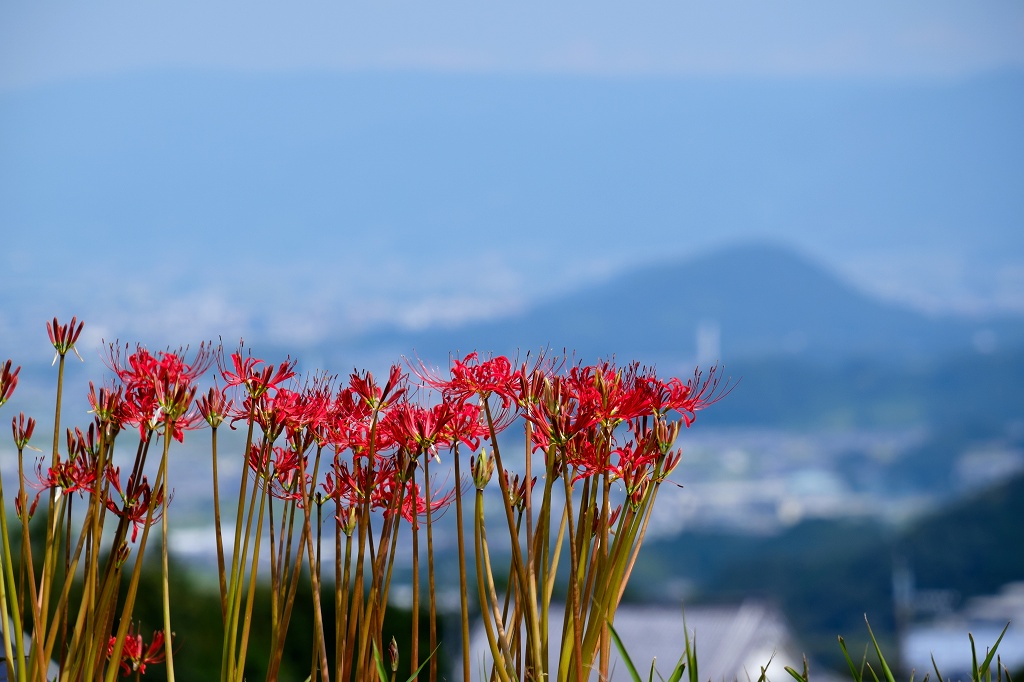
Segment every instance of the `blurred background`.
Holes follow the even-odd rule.
[[[53,389],[44,320],[75,315],[86,322],[71,416],[85,423],[85,380],[102,378],[101,348],[114,339],[160,348],[220,338],[231,348],[241,339],[267,360],[298,357],[301,370],[381,369],[405,355],[444,365],[450,352],[524,352],[542,347],[653,364],[666,376],[720,363],[739,384],[685,435],[679,489],[666,496],[629,596],[638,604],[660,603],[681,626],[678,605],[738,643],[737,632],[763,632],[768,650],[807,651],[827,669],[840,659],[834,636],[863,637],[863,614],[910,668],[927,669],[929,650],[949,657],[944,674],[971,659],[967,631],[989,644],[1008,620],[1017,619],[1002,650],[1024,667],[1024,535],[1024,152],[1024,6],[1017,2],[651,2],[629,7],[613,2],[421,3],[128,2],[103,0],[82,5],[3,3],[0,10],[0,357],[25,366],[13,410],[47,409]],[[202,563],[205,528],[188,513],[208,505],[208,473],[195,466],[176,496],[179,553]],[[678,656],[677,636],[655,644],[659,658]]]

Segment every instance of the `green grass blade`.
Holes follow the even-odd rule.
[[[885,660],[879,645],[865,614],[865,622],[867,626],[871,641],[879,661],[883,673],[887,682],[896,682],[893,673]]]
[[[414,682],[417,678],[419,674],[424,667],[437,652],[441,645],[440,642],[431,653],[426,658],[412,674],[407,678],[406,682]]]
[[[783,669],[788,673],[798,682],[808,682],[809,679],[808,664],[807,658],[805,654],[803,657],[803,670],[802,674],[798,672],[790,666],[787,666]]]
[[[620,638],[614,627],[608,622],[608,627],[614,643],[630,675],[635,682],[642,682],[642,679],[639,675]],[[652,671],[654,664],[652,661]]]
[[[685,651],[685,655],[687,659],[687,665],[689,669],[689,682],[700,682],[697,663],[696,640],[696,636],[691,640],[688,629],[687,630],[684,618]]]
[[[936,677],[937,682],[943,682],[943,678],[938,668],[935,660],[934,655],[931,655],[931,659],[933,666],[933,670],[935,671]]]
[[[974,672],[974,680],[980,680],[979,676],[988,672],[993,658],[995,657],[997,649],[1009,627],[1010,623],[1006,624],[983,662],[979,670],[977,666],[977,658],[975,652],[975,646],[973,636],[971,636],[972,652],[975,667]]]
[[[851,676],[855,682],[862,682],[863,678],[862,670],[859,672],[848,652],[844,639],[840,636],[838,639],[841,649],[850,670]]]
[[[380,652],[377,647],[375,642],[372,642],[372,649],[378,676],[381,682],[389,682],[389,678],[382,659]]]
[[[684,652],[678,660],[672,673],[666,682],[679,682],[684,674],[686,668],[687,652]]]

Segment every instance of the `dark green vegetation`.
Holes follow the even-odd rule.
[[[1024,543],[1020,542],[1020,519],[1024,519],[1024,475],[1018,477],[921,519],[902,530],[893,530],[873,521],[833,520],[806,521],[777,535],[762,537],[688,532],[670,541],[654,541],[645,546],[642,573],[633,577],[634,598],[664,600],[664,595],[639,586],[660,586],[675,576],[685,576],[694,583],[690,603],[759,597],[780,605],[807,654],[839,670],[843,663],[835,638],[842,633],[855,651],[867,641],[863,618],[867,615],[876,634],[894,652],[895,623],[892,588],[894,562],[904,562],[914,572],[918,589],[956,589],[961,599],[995,592],[1007,582],[1024,579]]]
[[[886,427],[918,423],[937,425],[952,432],[959,430],[999,430],[1006,422],[1024,419],[1024,392],[1020,383],[1024,374],[1024,347],[986,353],[963,353],[927,361],[909,362],[866,359],[833,364],[807,362],[803,359],[780,357],[754,362],[738,362],[727,366],[728,373],[741,382],[724,403],[699,415],[699,426],[762,426],[801,428],[831,428]]]
[[[189,572],[187,565],[171,565],[170,584],[174,638],[174,665],[176,678],[183,680],[205,680],[218,678],[221,664],[222,625],[219,610],[219,598],[216,586]],[[309,580],[299,582],[289,634],[278,679],[301,681],[309,676],[314,652],[313,603]],[[245,676],[249,680],[266,680],[270,632],[269,590],[265,585],[256,596]],[[139,631],[147,645],[154,631],[162,628],[161,583],[159,564],[154,560],[143,572],[134,613]],[[382,638],[386,647],[392,636],[397,640],[400,654],[400,670],[408,677],[411,624],[411,612],[391,607],[386,615]],[[325,584],[323,598],[327,613],[324,618],[329,658],[333,666],[334,646],[333,591]],[[166,679],[165,664],[148,665],[144,680],[159,682]],[[420,653],[423,658],[428,653],[428,626],[425,612],[420,619]],[[440,669],[444,670],[455,651],[438,651]],[[455,640],[440,630],[442,641]]]

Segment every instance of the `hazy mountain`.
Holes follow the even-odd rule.
[[[86,318],[88,336],[138,339],[158,346],[218,337],[277,343],[293,352],[320,341],[353,336],[386,321],[422,329],[486,317],[591,283],[596,276],[666,259],[634,274],[648,304],[674,320],[603,306],[640,341],[618,351],[638,353],[675,335],[674,353],[692,353],[694,312],[718,320],[718,306],[686,312],[680,331],[674,308],[713,290],[723,296],[754,277],[737,266],[709,263],[703,280],[696,262],[673,274],[672,261],[754,237],[797,245],[872,290],[938,310],[1021,310],[1024,187],[1024,73],[1008,72],[947,81],[868,82],[791,79],[600,78],[397,73],[248,75],[170,70],[81,79],[0,92],[0,264],[7,276],[0,294],[0,346],[19,355],[51,316]],[[721,318],[723,349],[743,341],[758,353],[763,341]],[[812,332],[789,328],[787,347],[813,346]],[[779,299],[765,296],[762,314],[783,320]],[[536,339],[578,346],[576,335]],[[635,292],[621,292],[632,307]]]
[[[363,339],[360,348],[391,349],[394,354],[412,352],[435,361],[446,358],[449,351],[511,352],[546,347],[575,351],[584,359],[612,356],[674,366],[681,363],[747,360],[772,356],[796,356],[817,361],[869,357],[895,361],[926,360],[946,353],[969,350],[988,352],[1024,339],[1024,318],[973,318],[929,315],[867,295],[800,254],[779,245],[760,243],[729,248],[691,259],[653,263],[567,295],[550,298],[519,314],[455,328],[415,333],[379,332]]]

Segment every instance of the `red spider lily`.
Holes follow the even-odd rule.
[[[414,523],[416,519],[426,517],[428,503],[426,499],[422,496],[420,486],[416,485],[410,480],[404,485],[405,491],[401,499],[401,505],[398,511],[407,522]],[[435,518],[436,513],[446,508],[454,498],[455,492],[454,488],[444,493],[437,491],[429,502],[431,515]],[[393,504],[383,505],[386,515],[394,513],[395,509]],[[394,501],[388,499],[389,503]],[[392,495],[396,492],[392,490]]]
[[[466,445],[473,451],[479,449],[481,440],[489,437],[489,432],[481,419],[481,411],[480,406],[472,403],[464,403],[452,407],[453,412],[452,417],[445,425],[443,431],[443,440],[452,446],[460,442]]]
[[[685,383],[677,377],[664,382],[652,377],[649,381],[653,389],[652,404],[653,411],[664,414],[670,410],[678,411],[688,428],[695,420],[695,413],[721,400],[732,390],[727,381],[723,386],[718,366],[712,366],[706,378],[700,369],[695,370],[693,377]]]
[[[653,391],[647,377],[642,372],[638,363],[634,363],[623,369],[617,369],[610,361],[599,365],[582,368],[574,368],[570,371],[569,382],[574,385],[574,394],[581,403],[588,403],[600,423],[609,427],[613,427],[623,422],[650,413]]]
[[[485,399],[496,394],[501,400],[503,408],[508,408],[518,396],[516,390],[519,379],[519,371],[513,371],[511,363],[506,356],[498,356],[480,360],[478,352],[472,352],[460,360],[452,360],[450,364],[450,379],[443,379],[435,372],[430,371],[421,363],[416,371],[417,375],[425,385],[440,391],[447,397],[461,403],[474,395]]]
[[[99,453],[99,444],[96,437],[96,425],[94,421],[84,433],[77,426],[73,433],[69,427],[67,430],[66,435],[69,459],[75,460],[82,457],[88,464],[91,467],[95,466]]]
[[[394,364],[389,371],[389,378],[383,388],[378,385],[372,373],[367,371],[363,373],[355,372],[350,375],[349,385],[354,395],[366,404],[372,410],[380,410],[395,402],[406,393],[407,388],[404,384],[407,376],[402,373],[400,365]]]
[[[395,448],[396,444],[390,431],[386,429],[377,428],[371,423],[352,421],[345,421],[340,423],[336,422],[331,427],[330,437],[332,446],[338,452],[342,452],[347,449],[351,451],[354,458],[366,458],[379,456]]]
[[[503,472],[511,506],[521,511],[525,509],[526,497],[528,487],[526,478],[517,473],[514,475],[506,469]],[[537,481],[537,477],[533,477],[529,484],[529,490],[533,488]]]
[[[657,448],[653,447],[650,440],[636,441],[630,441],[616,448],[610,453],[616,457],[616,464],[608,466],[608,471],[613,480],[626,478],[630,474],[626,473],[639,469],[651,467],[660,454]]]
[[[234,371],[230,371],[223,367],[219,368],[226,383],[226,387],[237,386],[243,386],[247,392],[249,396],[258,398],[269,391],[275,389],[282,383],[294,377],[294,368],[297,362],[289,358],[279,364],[276,371],[273,364],[265,365],[263,360],[251,357],[243,358],[240,350],[231,355]]]
[[[32,417],[26,418],[23,412],[16,418],[12,418],[12,429],[14,442],[17,450],[21,451],[26,448],[33,434],[36,422]]]
[[[597,424],[599,419],[595,405],[595,401],[587,399],[581,401],[573,391],[580,389],[580,384],[561,377],[555,377],[545,382],[540,402],[531,406],[523,417],[534,426],[533,435],[534,449],[546,448],[551,445],[562,446],[577,434]]]
[[[129,676],[136,672],[145,674],[147,665],[164,662],[165,658],[164,635],[163,631],[154,631],[152,639],[148,647],[145,647],[141,635],[137,633],[132,624],[124,641],[121,654],[120,666],[125,676]],[[113,655],[116,645],[116,637],[111,636],[108,643],[107,656]]]
[[[594,439],[587,435],[579,434],[565,442],[564,447],[565,456],[564,463],[576,471],[572,481],[574,482],[601,474],[609,470],[609,465],[607,451],[595,446]]]
[[[110,346],[109,365],[125,386],[126,416],[128,423],[138,424],[142,438],[162,424],[178,442],[183,440],[183,430],[193,428],[198,424],[198,414],[189,410],[197,389],[193,384],[209,367],[213,360],[211,347],[204,343],[198,348],[191,363],[184,361],[185,348],[172,352],[158,352],[155,356],[142,346],[137,346],[135,351],[122,360],[120,347]]]
[[[9,358],[0,368],[0,406],[2,406],[11,396],[18,383],[18,377],[21,367],[19,366],[12,371],[12,362]]]
[[[351,478],[346,476],[336,475],[333,471],[329,471],[326,475],[324,481],[320,485],[327,497],[333,500],[340,506],[353,504],[356,500],[355,490],[350,484]],[[335,471],[339,471],[344,466],[336,457],[334,467]]]
[[[333,471],[329,471],[320,485],[326,497],[334,501],[336,508],[335,519],[341,529],[345,534],[350,536],[356,530],[357,510],[357,494],[350,484],[351,477],[340,475],[344,466],[336,455],[333,466]],[[347,467],[344,472],[347,474]]]
[[[54,346],[56,353],[54,360],[65,355],[69,351],[74,350],[75,354],[81,359],[75,346],[84,326],[84,322],[78,322],[77,317],[73,317],[70,323],[66,325],[61,326],[55,316],[51,322],[46,323],[47,330],[50,342]]]
[[[386,408],[386,404],[378,403],[384,397],[383,391],[377,388],[371,374],[362,377],[353,374],[349,386],[342,388],[328,408],[324,416],[325,436],[335,450],[339,452],[349,449],[358,457],[382,453],[396,446],[390,430],[378,428],[379,410]],[[366,399],[351,386],[355,382],[370,398]],[[405,391],[404,387],[397,390]]]
[[[443,402],[429,408],[424,408],[404,401],[394,405],[390,408],[381,424],[381,428],[387,430],[398,445],[413,454],[436,452],[438,445],[446,444],[444,439],[446,426],[455,417],[451,403]]]
[[[336,472],[350,490],[355,499],[364,502],[368,500],[372,509],[388,509],[399,486],[400,473],[403,479],[406,471],[399,471],[398,460],[394,457],[376,457],[372,466],[362,458],[354,459],[351,473],[346,463],[334,468]]]
[[[183,437],[184,431],[193,430],[200,428],[203,422],[202,416],[197,409],[189,409],[188,411],[175,417],[166,414],[160,423],[170,428],[171,435],[178,443],[183,442]],[[189,393],[194,396],[195,391],[194,389]]]
[[[332,404],[330,382],[325,374],[316,378],[299,393],[288,391],[290,405],[283,419],[286,437],[294,451],[305,452],[314,442],[321,445],[327,442],[330,431],[329,419]],[[277,394],[275,402],[280,402],[286,391],[282,388]]]
[[[210,388],[208,394],[200,398],[197,403],[197,408],[200,414],[211,427],[215,429],[219,427],[224,421],[230,412],[232,407],[233,401],[227,398],[224,391],[216,388]]]
[[[101,387],[97,393],[94,383],[90,382],[90,390],[88,398],[92,412],[102,428],[106,430],[109,436],[115,436],[128,422],[130,411],[123,398],[124,386]]]
[[[267,491],[272,497],[283,500],[302,500],[302,491],[298,486],[299,476],[306,476],[307,487],[311,477],[305,474],[306,459],[289,448],[275,447],[268,453],[261,444],[253,444],[249,452],[248,465],[267,487]]]
[[[139,530],[145,526],[150,510],[153,510],[152,523],[157,522],[162,516],[163,490],[153,492],[146,476],[137,479],[134,474],[129,476],[126,487],[122,487],[120,480],[120,467],[108,466],[105,472],[105,478],[117,493],[121,503],[120,507],[111,496],[106,499],[106,507],[121,519],[131,522],[133,526],[131,541],[136,542]]]
[[[287,429],[294,431],[303,428],[305,417],[306,405],[302,394],[285,388],[279,388],[273,394],[265,393],[257,397],[253,396],[246,398],[244,405],[247,414],[251,414],[254,422],[260,426],[267,441],[273,442]]]
[[[334,378],[323,372],[315,377],[304,389],[305,410],[302,421],[310,436],[317,444],[322,446],[328,442],[333,416],[334,403],[332,396]]]
[[[37,482],[31,485],[39,490],[33,504],[33,509],[42,493],[49,489],[58,488],[65,494],[78,492],[80,496],[84,493],[95,493],[96,473],[85,457],[80,457],[58,462],[56,466],[49,466],[44,476],[42,468],[43,464],[42,460],[37,461],[36,470]]]

